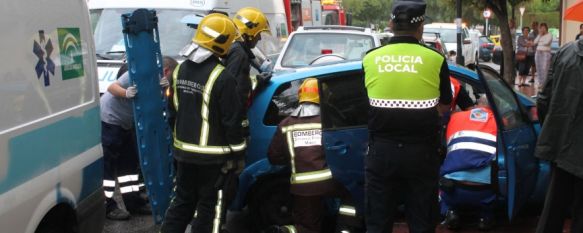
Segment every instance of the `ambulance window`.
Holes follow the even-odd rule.
[[[361,71],[357,73],[347,73],[328,78],[322,78],[320,85],[321,86],[320,95],[323,129],[333,129],[351,127],[366,127],[368,116],[368,108],[369,104],[363,79],[364,75]]]
[[[526,117],[522,113],[521,107],[514,95],[513,91],[509,88],[502,82],[505,82],[492,74],[492,73],[485,71],[483,73],[491,93],[493,94],[494,101],[497,109],[498,115],[499,113],[502,120],[503,128],[507,130],[517,128],[523,126],[527,124]]]
[[[288,116],[297,108],[298,104],[298,90],[303,81],[303,79],[299,80],[296,80],[283,84],[279,86],[272,98],[268,107],[267,112],[264,118],[264,124],[273,126],[274,125],[278,125],[282,120]]]

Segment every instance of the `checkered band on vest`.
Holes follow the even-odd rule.
[[[435,107],[438,103],[439,99],[438,98],[429,100],[392,100],[378,99],[374,99],[370,98],[369,101],[370,105],[374,107],[383,108],[393,108],[416,109],[425,109]]]
[[[413,17],[411,21],[409,22],[413,23],[422,22],[424,20],[424,16],[420,16],[416,17]]]

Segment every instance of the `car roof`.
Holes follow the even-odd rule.
[[[328,64],[320,66],[313,66],[300,69],[292,70],[288,70],[278,71],[274,73],[271,81],[278,85],[282,83],[304,78],[316,76],[320,76],[333,73],[344,72],[356,71],[362,69],[362,61],[353,61],[351,62],[343,62],[332,64]],[[477,73],[464,67],[453,64],[448,64],[449,70],[452,72],[458,73],[477,81],[478,77]]]
[[[431,23],[433,24],[428,24],[424,25],[424,28],[440,28],[451,29],[455,29],[457,28],[456,24],[452,23]]]
[[[325,25],[327,26],[322,26],[304,27],[302,26],[297,29],[294,33],[315,33],[313,32],[322,33],[336,33],[357,34],[362,34],[371,35],[373,34],[371,29],[369,28],[357,27],[349,26],[329,25]]]

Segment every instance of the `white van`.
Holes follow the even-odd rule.
[[[133,12],[137,8],[155,9],[157,14],[160,39],[161,55],[173,57],[178,60],[183,59],[177,54],[194,36],[195,30],[187,25],[196,13],[203,16],[212,10],[227,12],[232,16],[240,9],[244,7],[256,7],[263,11],[270,21],[272,37],[263,38],[258,47],[265,55],[277,54],[283,44],[280,40],[288,36],[285,12],[283,1],[244,0],[89,0],[88,2],[95,39],[99,78],[99,87],[100,93],[105,92],[110,84],[116,80],[116,75],[125,55],[125,50],[121,24],[121,14]]]
[[[439,33],[442,41],[445,45],[447,51],[457,51],[457,25],[454,23],[433,23],[424,25],[424,32]],[[474,64],[478,58],[478,53],[472,41],[472,37],[471,37],[467,27],[464,26],[462,29],[462,53],[464,57],[464,66],[468,66]]]
[[[40,1],[36,0],[5,1],[0,10],[0,28],[4,32],[0,38],[1,51],[0,58],[0,135],[0,232],[13,233],[77,232],[90,233],[102,232],[105,214],[102,184],[103,162],[100,134],[99,95],[97,89],[97,77],[94,44],[85,0]]]

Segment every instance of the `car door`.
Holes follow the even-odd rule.
[[[368,131],[367,127],[368,109],[368,99],[363,81],[364,75],[360,69],[359,71],[340,73],[320,78],[320,92],[321,112],[323,132],[323,143],[326,155],[326,159],[335,179],[345,186],[352,195],[357,212],[364,212],[364,157],[367,153],[368,147]]]
[[[478,70],[480,80],[483,85],[490,103],[496,116],[496,120],[499,128],[498,163],[498,181],[499,193],[506,198],[507,204],[507,212],[509,219],[513,218],[519,210],[529,199],[535,187],[538,173],[538,161],[534,156],[534,151],[536,143],[536,134],[524,109],[519,102],[516,94],[500,77],[496,71],[488,67],[481,66]]]

